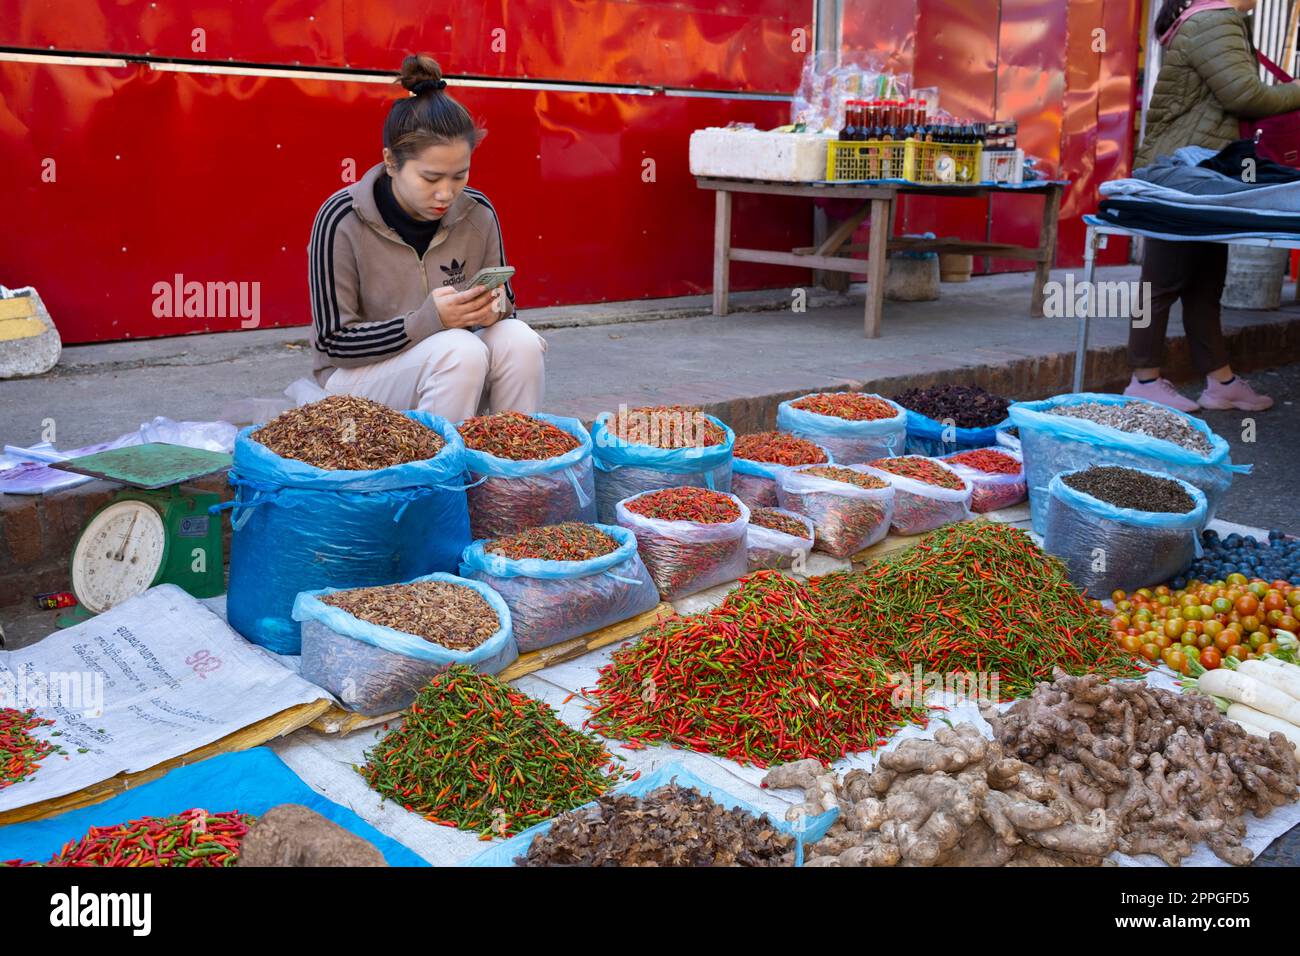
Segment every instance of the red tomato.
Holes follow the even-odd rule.
[[[1125,651],[1133,654],[1140,653],[1143,647],[1143,642],[1139,637],[1132,635],[1126,635],[1120,639],[1119,644]]]
[[[1228,651],[1229,656],[1233,656],[1239,660],[1243,660],[1247,659],[1250,653],[1248,645],[1238,644],[1234,644]]]
[[[1141,651],[1142,656],[1146,659],[1153,662],[1159,659],[1161,650],[1159,646],[1154,643],[1149,643],[1142,646]]]
[[[1246,593],[1236,599],[1235,606],[1236,612],[1243,618],[1250,615],[1254,615],[1259,608],[1259,601],[1257,597],[1250,593]]]

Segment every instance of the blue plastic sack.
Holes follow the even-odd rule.
[[[778,508],[778,483],[780,475],[791,467],[783,465],[734,457],[732,464],[733,471],[731,492],[741,499],[749,508]],[[819,445],[827,460],[819,464],[833,465],[837,463],[829,450]]]
[[[946,424],[907,408],[907,422],[906,453],[929,457],[939,457],[964,451],[988,447],[996,443],[999,432],[1011,426],[1009,420],[988,428],[962,428]]]
[[[71,810],[54,817],[0,828],[0,860],[47,861],[67,843],[84,837],[91,827],[121,823],[147,816],[165,817],[198,807],[211,812],[241,811],[257,816],[284,802],[305,806],[376,846],[390,866],[420,867],[429,865],[422,858],[369,825],[352,811],[329,800],[310,788],[269,748],[259,747],[244,751],[223,754],[169,771],[164,777],[132,788],[105,802],[89,807]]]
[[[1185,514],[1149,512],[1117,506],[1071,487],[1062,479],[1073,472],[1063,472],[1051,478],[1043,549],[1064,561],[1072,583],[1092,596],[1103,600],[1116,589],[1130,591],[1163,583],[1178,575],[1201,554],[1200,534],[1208,521],[1208,503],[1205,495],[1192,484],[1174,477],[1195,502],[1193,509]],[[1151,476],[1171,478],[1161,472],[1145,471]]]
[[[300,653],[300,625],[290,616],[297,593],[328,587],[360,587],[394,583],[437,571],[453,571],[470,540],[468,510],[464,488],[465,450],[459,435],[447,420],[417,410],[405,414],[437,432],[447,443],[435,458],[372,471],[331,471],[281,457],[249,436],[258,425],[240,430],[228,479],[235,490],[234,500],[218,507],[233,511],[228,607],[230,625],[247,639],[280,654]]]
[[[470,651],[453,650],[423,638],[358,619],[346,611],[320,601],[319,596],[347,589],[327,588],[299,594],[292,609],[293,620],[302,622],[301,677],[333,693],[350,709],[369,716],[396,712],[409,705],[432,677],[456,664],[465,664],[485,674],[496,674],[518,658],[510,609],[501,596],[485,583],[442,572],[422,576],[409,583],[436,581],[465,586],[482,595],[496,613],[500,627],[488,640]]]
[[[728,809],[739,808],[756,816],[767,816],[776,828],[794,837],[796,841],[796,866],[802,865],[805,846],[821,840],[839,815],[839,809],[834,809],[802,821],[802,827],[796,827],[787,821],[773,819],[771,814],[761,811],[724,790],[704,781],[676,762],[671,762],[634,782],[615,788],[615,792],[640,797],[675,781],[682,787],[695,789]],[[555,818],[535,825],[504,841],[495,844],[465,864],[471,867],[513,867],[515,858],[526,856],[535,838],[549,831]],[[576,809],[580,811],[594,804],[590,803]]]
[[[606,424],[614,414],[606,411],[595,420],[591,431],[597,502],[597,520],[608,525],[617,521],[616,506],[619,501],[642,492],[680,486],[694,486],[729,493],[731,489],[733,454],[735,435],[731,428],[714,416],[704,417],[724,430],[726,440],[716,445],[675,449],[663,449],[622,441]]]
[[[479,580],[496,590],[510,608],[515,639],[521,652],[529,652],[584,635],[650,610],[659,604],[659,593],[637,551],[637,538],[628,528],[596,524],[599,529],[620,543],[616,551],[586,561],[558,561],[535,559],[514,559],[485,551],[486,541],[475,541],[464,553],[459,573],[464,577]]]
[[[778,429],[815,442],[829,451],[839,465],[863,464],[877,458],[901,455],[906,442],[907,424],[907,411],[897,404],[878,395],[865,393],[887,402],[898,411],[893,418],[864,421],[851,421],[795,408],[793,404],[806,396],[783,402],[778,406],[776,424]]]
[[[1054,407],[1087,403],[1122,404],[1143,400],[1110,394],[1074,393],[1034,402],[1013,403],[1009,408],[1010,422],[1018,428],[1028,484],[1034,532],[1045,533],[1050,479],[1061,472],[1080,470],[1093,465],[1117,465],[1150,471],[1183,480],[1203,491],[1208,503],[1207,521],[1213,518],[1218,504],[1230,486],[1234,474],[1249,473],[1251,466],[1231,464],[1229,444],[1199,419],[1179,413],[1162,405],[1158,407],[1180,415],[1210,441],[1211,452],[1204,456],[1168,441],[1122,431],[1078,418],[1048,413]]]
[[[516,461],[497,457],[486,452],[465,448],[465,461],[472,480],[468,493],[471,538],[478,539],[501,537],[534,527],[571,521],[594,521],[596,516],[591,437],[578,419],[536,413],[530,416],[555,426],[579,439],[580,446],[555,458]]]

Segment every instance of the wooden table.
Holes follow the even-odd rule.
[[[698,187],[716,191],[713,275],[713,315],[728,315],[729,268],[732,261],[756,262],[843,273],[867,273],[868,281],[863,329],[867,338],[879,337],[888,252],[894,250],[960,253],[1036,262],[1035,278],[1031,299],[1031,316],[1043,316],[1044,286],[1055,258],[1060,197],[1066,183],[1055,181],[1009,186],[974,184],[967,186],[935,186],[890,182],[845,183],[841,182],[789,183],[697,177]],[[930,240],[892,236],[897,196],[904,194],[967,198],[980,198],[993,193],[1042,195],[1045,201],[1038,247],[1026,247],[1000,243],[963,241],[952,237]],[[784,251],[744,248],[731,245],[732,196],[737,192],[816,198],[860,200],[861,206],[849,217],[838,224],[820,245]],[[869,216],[871,236],[866,244],[851,244],[852,235]],[[866,251],[866,260],[845,254]]]

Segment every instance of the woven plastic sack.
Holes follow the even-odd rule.
[[[906,453],[929,457],[938,457],[969,450],[987,447],[996,443],[998,432],[1008,426],[1007,422],[984,428],[964,428],[948,425],[907,408]]]
[[[735,457],[732,465],[733,469],[731,491],[751,508],[774,508],[778,506],[777,480],[780,474],[791,466],[756,461]],[[835,464],[834,456],[823,446],[827,461],[820,464]]]
[[[1219,502],[1230,487],[1234,474],[1250,473],[1251,465],[1232,465],[1229,445],[1199,419],[1176,412],[1211,441],[1211,452],[1206,456],[1164,440],[1118,430],[1081,419],[1048,413],[1054,407],[1086,403],[1121,404],[1143,400],[1110,394],[1074,393],[1036,402],[1016,403],[1009,408],[1010,420],[1019,430],[1026,471],[1034,531],[1042,535],[1045,531],[1050,479],[1061,472],[1079,470],[1095,465],[1116,465],[1154,472],[1186,481],[1205,492],[1211,520]]]
[[[794,837],[796,841],[795,866],[802,866],[805,847],[822,839],[840,814],[838,809],[802,819],[798,824],[777,818],[771,813],[765,813],[725,791],[706,782],[692,773],[681,763],[673,761],[636,780],[616,788],[614,792],[639,797],[674,783],[682,787],[694,789],[728,809],[739,808],[756,816],[767,816],[774,826]],[[515,858],[526,856],[535,838],[548,832],[555,818],[534,825],[506,840],[496,843],[467,863],[471,867],[515,867]],[[590,803],[576,809],[580,811],[594,805]]]
[[[1027,496],[1027,482],[1025,477],[1023,460],[1019,453],[1007,447],[994,447],[987,450],[997,451],[1021,463],[1020,471],[1014,474],[988,473],[967,465],[949,461],[950,455],[940,459],[972,485],[971,511],[980,514],[1011,507],[1024,501]]]
[[[890,457],[902,454],[906,442],[907,424],[907,411],[900,406],[878,395],[867,393],[872,397],[879,398],[896,408],[898,413],[894,418],[866,421],[851,421],[798,409],[793,406],[795,399],[783,402],[778,407],[776,421],[777,429],[815,442],[832,454],[837,465],[860,464],[881,457]]]
[[[591,431],[597,502],[597,520],[608,525],[617,521],[617,502],[640,493],[669,487],[692,486],[730,493],[732,481],[732,455],[735,439],[734,432],[715,416],[704,416],[725,431],[725,440],[718,445],[677,449],[662,449],[622,441],[605,424],[612,414],[607,412],[596,418]]]
[[[889,531],[895,507],[896,493],[892,484],[880,489],[868,489],[806,473],[806,469],[819,466],[800,466],[786,471],[779,480],[778,491],[781,507],[811,519],[815,528],[815,549],[839,558],[849,557],[883,539]],[[866,474],[873,471],[862,465],[849,465],[851,470]]]
[[[747,559],[749,571],[764,569],[789,569],[798,561],[806,560],[815,543],[815,526],[811,518],[793,511],[778,508],[774,509],[802,523],[806,529],[806,535],[796,536],[775,529],[759,526],[751,522],[747,530]]]
[[[437,572],[405,583],[437,581],[465,586],[482,595],[498,616],[499,628],[486,642],[469,651],[454,650],[420,637],[358,619],[347,611],[324,603],[318,597],[346,589],[326,588],[300,594],[293,607],[293,618],[302,623],[301,677],[333,693],[350,709],[369,717],[394,712],[408,706],[432,677],[456,664],[466,664],[485,674],[497,674],[519,656],[513,633],[511,613],[503,598],[483,582]]]
[[[596,511],[591,437],[578,419],[535,413],[531,417],[544,421],[574,436],[582,444],[565,454],[548,459],[515,461],[467,448],[465,452],[466,465],[471,474],[471,482],[467,492],[472,538],[476,540],[506,536],[534,527],[571,521],[595,521]]]
[[[747,573],[747,531],[750,509],[735,496],[730,496],[740,509],[740,517],[734,521],[714,524],[648,518],[630,511],[626,504],[650,492],[643,492],[618,503],[616,509],[618,524],[631,530],[636,536],[640,555],[663,599],[673,601],[713,586],[735,580]]]
[[[515,640],[521,652],[529,652],[593,632],[650,610],[659,604],[659,593],[638,553],[636,536],[627,528],[609,525],[595,525],[620,543],[617,551],[586,561],[558,561],[535,559],[514,559],[485,551],[486,541],[476,541],[465,551],[460,568],[462,576],[484,582],[499,593],[511,610]]]
[[[229,479],[235,498],[219,507],[231,510],[232,534],[227,608],[229,624],[247,639],[282,655],[300,653],[300,627],[291,614],[298,593],[328,587],[361,587],[396,583],[436,571],[454,571],[471,537],[464,484],[465,460],[463,443],[449,421],[424,412],[410,411],[405,414],[438,432],[447,443],[435,458],[372,471],[331,471],[282,457],[248,436],[257,426],[245,427],[237,436]]]
[[[963,489],[948,489],[872,467],[865,469],[871,474],[890,482],[896,492],[892,520],[892,529],[900,535],[918,535],[951,523],[971,519],[972,483],[961,475],[952,467],[935,459],[930,459],[963,481]]]
[[[1200,534],[1208,520],[1208,503],[1205,494],[1188,482],[1176,479],[1194,500],[1196,506],[1187,514],[1147,512],[1118,507],[1067,485],[1063,479],[1067,472],[1054,476],[1050,482],[1043,548],[1064,561],[1072,584],[1103,600],[1116,589],[1130,590],[1160,584],[1178,575],[1201,553]],[[1169,477],[1159,472],[1145,472],[1160,477]]]

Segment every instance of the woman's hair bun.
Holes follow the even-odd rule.
[[[418,95],[425,92],[445,87],[440,66],[434,58],[426,54],[408,55],[403,59],[398,80],[403,88]]]

